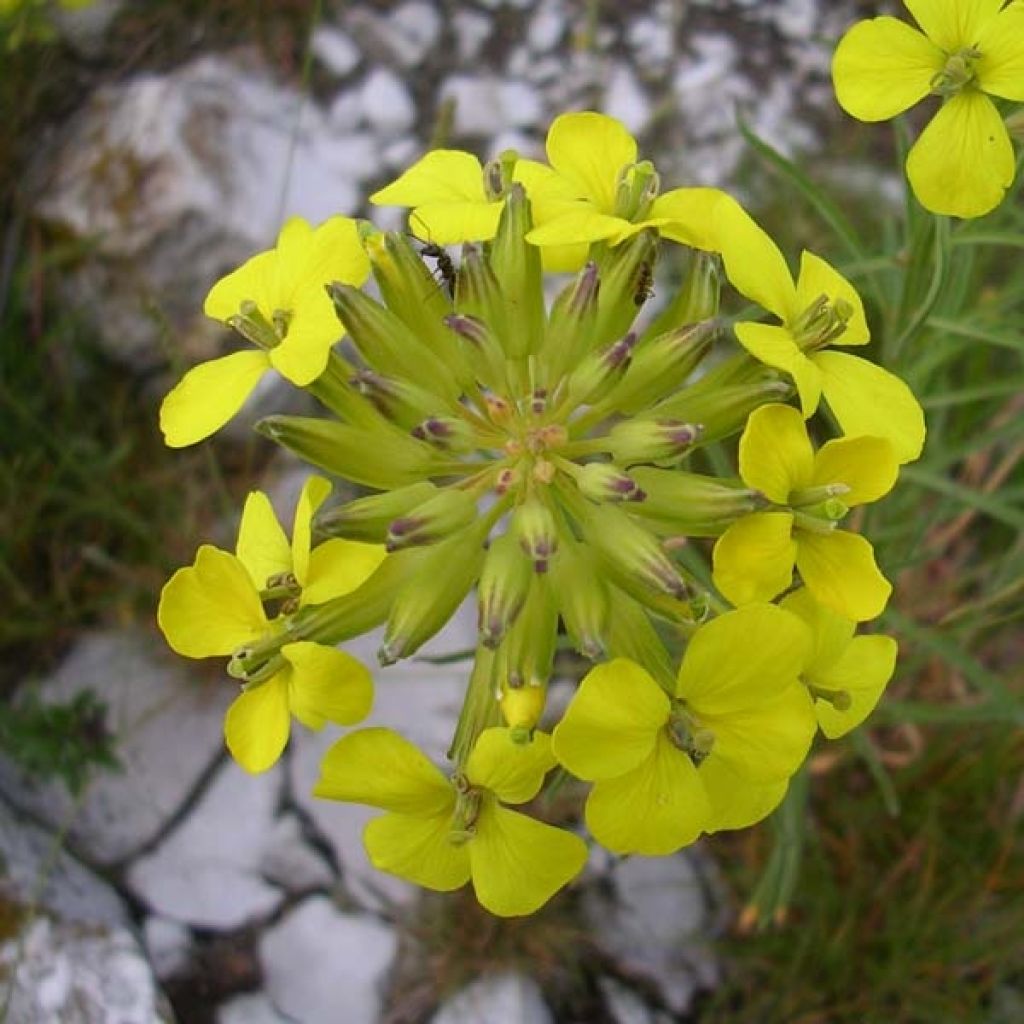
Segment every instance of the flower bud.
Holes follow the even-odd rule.
[[[327,472],[376,489],[385,490],[421,481],[425,477],[435,475],[444,467],[437,452],[411,437],[389,430],[370,431],[351,427],[331,420],[278,415],[265,418],[256,424],[256,431],[294,452],[302,458]]]
[[[424,550],[421,557],[412,568],[392,604],[386,627],[384,642],[377,653],[381,665],[388,665],[411,655],[446,623],[467,595],[478,576],[484,556],[483,544],[486,538],[487,523],[480,519],[474,526]]]
[[[609,251],[599,264],[601,280],[598,312],[593,326],[592,345],[603,345],[626,334],[636,316],[638,284],[653,272],[657,251],[657,235],[648,229],[636,234]]]
[[[502,386],[504,382],[505,364],[505,356],[500,341],[484,320],[467,313],[460,312],[446,316],[444,324],[460,339],[467,351],[467,357],[475,369],[478,378],[486,386],[492,388]]]
[[[552,669],[557,639],[558,614],[550,584],[546,577],[534,575],[523,608],[496,653],[495,668],[502,685],[514,688],[535,684],[546,685]]]
[[[658,593],[664,593],[682,601],[689,595],[686,583],[654,535],[617,507],[605,504],[594,507],[584,525],[584,533],[587,540],[595,549],[608,567],[616,571],[624,577]]]
[[[361,498],[319,513],[315,522],[321,536],[334,536],[382,544],[387,537],[388,527],[394,519],[406,515],[416,507],[422,505],[439,492],[437,487],[429,481],[421,481],[400,488]]]
[[[720,258],[717,254],[695,250],[691,257],[688,272],[682,286],[664,311],[658,316],[645,333],[644,341],[689,325],[716,318],[719,312],[722,275]]]
[[[584,495],[594,501],[602,502],[606,501],[615,502],[625,501],[634,502],[643,502],[646,496],[635,480],[610,463],[595,463],[587,464],[580,468],[575,477],[576,484]]]
[[[616,425],[609,434],[609,450],[616,462],[626,464],[675,461],[681,458],[703,434],[701,424],[686,423],[675,420],[637,420],[625,420]]]
[[[544,379],[557,383],[570,368],[577,366],[592,347],[594,325],[597,317],[600,282],[596,263],[588,262],[574,281],[556,297],[549,317],[545,345],[540,358]]]
[[[479,445],[477,436],[471,425],[464,420],[455,417],[433,416],[418,423],[411,432],[412,436],[441,450],[466,453],[475,450]]]
[[[509,531],[492,542],[485,558],[478,588],[479,611],[478,626],[480,641],[485,647],[496,648],[520,612],[526,599],[533,576],[531,564],[522,551],[517,537]]]
[[[715,478],[678,470],[664,470],[646,467],[636,467],[631,474],[647,495],[647,500],[634,510],[637,515],[655,520],[678,533],[687,536],[717,536],[735,520],[767,507],[768,502],[759,492]]]
[[[625,374],[630,364],[631,356],[637,340],[637,335],[631,332],[620,340],[608,346],[601,351],[588,354],[571,374],[568,380],[568,392],[575,404],[595,403],[609,393]]]
[[[469,492],[448,487],[436,494],[406,514],[393,520],[389,525],[386,538],[387,551],[393,551],[408,547],[432,544],[471,524],[477,518],[477,506],[475,498]]]
[[[559,541],[557,525],[549,507],[536,497],[531,497],[516,508],[512,518],[512,531],[518,539],[521,547],[533,564],[535,572],[542,573],[547,571],[550,560],[557,550]]]
[[[514,686],[504,683],[500,691],[499,706],[507,726],[514,731],[532,731],[536,726],[545,707],[547,688],[540,680]],[[513,742],[517,738],[513,735]]]
[[[570,638],[575,648],[593,661],[605,654],[608,621],[611,608],[608,585],[600,572],[588,547],[567,537],[552,565],[553,591],[557,597],[559,610]]]
[[[352,377],[354,386],[385,418],[408,431],[438,410],[439,399],[430,392],[418,387],[404,379],[384,376],[369,370],[360,370]]]

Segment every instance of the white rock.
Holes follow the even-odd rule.
[[[530,978],[519,973],[507,972],[484,977],[472,983],[447,1001],[431,1020],[430,1024],[522,1024],[554,1024],[554,1019],[538,985]]]
[[[179,922],[152,915],[147,917],[143,925],[143,940],[149,959],[158,978],[166,979],[177,973],[187,964],[192,948],[192,938],[190,930]]]
[[[285,889],[293,892],[330,886],[334,881],[334,873],[321,855],[307,843],[298,818],[293,813],[279,817],[275,822],[267,839],[260,867],[264,877]]]
[[[384,67],[375,67],[367,76],[360,91],[364,119],[375,129],[383,135],[398,135],[412,128],[416,119],[416,108],[408,88],[394,72]]]
[[[78,809],[61,785],[30,785],[10,762],[0,762],[0,788],[10,800],[57,828],[70,822],[68,837],[73,849],[95,862],[107,864],[122,860],[154,839],[178,810],[222,750],[222,714],[236,691],[231,681],[201,672],[195,665],[168,652],[157,637],[137,631],[112,630],[83,635],[52,677],[40,683],[40,695],[46,701],[66,701],[82,691],[91,691],[107,704],[107,725],[115,737],[114,746],[123,770],[98,772],[89,785]]]
[[[452,18],[452,27],[455,32],[458,61],[464,64],[476,60],[484,44],[490,36],[492,29],[492,20],[487,16],[474,10],[459,8]]]
[[[348,35],[335,27],[326,25],[319,25],[314,33],[311,45],[313,54],[327,70],[339,78],[345,77],[357,67],[361,57],[360,50]]]
[[[530,21],[527,31],[527,43],[534,52],[542,53],[551,50],[559,43],[567,27],[564,8],[560,0],[542,0]]]
[[[217,1013],[217,1024],[295,1024],[294,1019],[282,1016],[264,993],[249,993],[235,997],[220,1006]]]
[[[670,24],[652,17],[644,16],[637,19],[630,24],[627,30],[627,40],[634,53],[636,66],[648,68],[657,68],[671,61],[675,52],[675,44]]]
[[[406,67],[414,67],[420,64],[437,44],[442,26],[441,16],[435,5],[421,0],[409,0],[387,15],[387,23],[390,37],[400,63]]]
[[[651,116],[651,103],[632,70],[627,64],[619,63],[614,66],[608,78],[603,109],[605,113],[622,121],[631,134],[637,135],[643,132],[646,128]]]
[[[245,773],[231,761],[219,770],[209,789],[176,830],[153,851],[130,864],[126,881],[134,894],[155,911],[174,920],[209,928],[232,929],[272,912],[282,900],[282,891],[268,883],[260,874],[284,777],[279,767],[256,777]]]
[[[286,1016],[306,1024],[377,1024],[381,1008],[381,986],[390,967],[397,947],[397,935],[389,928],[370,916],[341,913],[326,897],[316,897],[305,901],[264,933],[260,945],[260,955],[266,991],[273,1005]]]
[[[629,975],[647,978],[659,988],[665,1002],[674,1013],[686,1013],[698,989],[712,987],[718,980],[718,968],[709,946],[714,928],[715,909],[709,905],[707,888],[697,867],[698,853],[691,850],[675,856],[658,858],[631,857],[619,863],[613,874],[613,896],[594,886],[585,895],[584,912],[602,949]]]
[[[610,1015],[615,1024],[654,1024],[655,1019],[651,1010],[636,993],[617,980],[607,977],[601,977],[598,984]]]
[[[386,146],[381,153],[381,160],[386,167],[400,170],[404,170],[418,158],[421,152],[421,143],[415,138],[411,136],[398,139]]]
[[[122,0],[92,0],[92,2],[76,8],[55,7],[48,13],[63,40],[73,49],[84,56],[94,58],[101,55],[106,41],[108,30],[124,5]]]
[[[355,129],[361,123],[363,116],[363,108],[361,94],[357,88],[339,94],[333,99],[328,109],[327,117],[328,123],[331,129],[341,133],[348,133]]]
[[[783,35],[806,42],[809,40],[817,24],[820,0],[782,0],[773,8],[765,12],[775,23]]]
[[[127,929],[83,926],[39,917],[24,925],[20,933],[0,943],[0,976],[6,983],[2,996],[7,1024],[121,1024],[173,1024],[173,1016],[136,941]]]
[[[452,100],[455,104],[454,130],[457,135],[477,135],[490,136],[509,128],[532,126],[541,119],[543,108],[540,97],[535,88],[525,81],[500,79],[492,76],[452,75],[442,84],[440,95],[443,100]]]

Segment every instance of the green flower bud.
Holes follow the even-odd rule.
[[[578,470],[575,475],[575,481],[581,492],[593,501],[630,502],[644,502],[646,494],[633,477],[626,474],[610,463],[589,463]]]
[[[523,550],[532,562],[535,572],[542,573],[547,571],[550,560],[558,549],[559,537],[556,521],[548,505],[535,497],[530,497],[515,509],[512,519],[512,531],[517,538]]]
[[[438,410],[439,400],[434,394],[403,379],[384,376],[369,370],[360,370],[353,377],[353,385],[385,418],[406,430],[410,430]]]
[[[540,359],[543,376],[546,381],[557,382],[591,350],[597,313],[600,282],[596,263],[589,261],[571,285],[558,295],[553,304],[548,322],[544,348]]]
[[[414,483],[441,472],[443,465],[437,452],[411,437],[389,430],[372,431],[355,428],[325,419],[277,415],[265,418],[255,425],[257,431],[292,451],[308,462],[330,473],[376,489],[385,490]]]
[[[721,284],[722,280],[721,259],[717,254],[693,250],[687,274],[681,287],[670,303],[654,321],[645,333],[644,340],[673,331],[680,327],[699,323],[717,317],[720,307]]]
[[[390,552],[408,547],[432,544],[471,524],[477,517],[477,503],[473,495],[467,491],[448,488],[439,492],[406,514],[393,520],[389,525],[386,538],[386,547]]]
[[[552,565],[553,591],[557,597],[559,610],[570,638],[576,649],[592,660],[600,659],[606,652],[608,623],[611,607],[609,588],[588,547],[567,537]]]
[[[598,352],[593,352],[587,355],[568,378],[567,390],[574,404],[595,403],[609,393],[625,374],[630,364],[632,352],[637,340],[636,333],[629,333],[622,339]]]
[[[502,686],[518,687],[533,684],[546,684],[550,676],[556,647],[558,618],[557,609],[548,578],[534,575],[523,608],[496,653],[495,667]]]
[[[374,543],[383,543],[386,539],[389,526],[393,520],[407,514],[439,493],[437,486],[428,481],[421,481],[396,489],[358,499],[319,513],[316,522],[320,536],[334,536]]]
[[[467,351],[467,357],[475,369],[478,379],[489,388],[501,387],[504,383],[505,375],[505,356],[498,337],[490,328],[485,320],[467,313],[460,312],[446,316],[444,323],[446,327],[460,339]]]
[[[664,470],[646,467],[636,467],[631,474],[647,495],[647,500],[634,510],[637,515],[657,521],[676,533],[688,536],[717,536],[735,520],[765,508],[769,504],[759,492],[745,488],[740,484],[678,470]]]
[[[414,437],[444,451],[461,452],[470,452],[481,446],[475,430],[464,420],[453,417],[433,416],[418,423],[411,432]]]
[[[638,287],[650,279],[657,256],[657,234],[648,229],[634,235],[619,245],[609,250],[599,264],[601,285],[599,296],[599,307],[593,329],[592,347],[609,343],[627,332],[636,316]]]
[[[518,538],[511,531],[493,540],[484,561],[478,589],[479,609],[478,627],[481,643],[490,648],[496,648],[520,612],[525,601],[534,575],[531,564],[521,548]]]
[[[702,435],[702,425],[671,420],[626,420],[616,425],[610,433],[608,449],[616,461],[627,465],[645,462],[665,462],[677,460],[687,453]]]

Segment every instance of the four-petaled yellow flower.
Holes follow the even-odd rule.
[[[770,600],[790,586],[795,565],[808,588],[821,603],[849,619],[859,622],[874,618],[883,612],[892,588],[877,567],[871,545],[863,536],[835,528],[850,507],[875,501],[889,492],[898,477],[898,464],[887,439],[870,436],[830,440],[815,454],[800,412],[788,406],[771,403],[752,412],[739,443],[739,467],[742,480],[782,509],[755,513],[733,523],[718,540],[713,551],[713,581],[724,596],[737,605]]]
[[[538,794],[546,774],[555,764],[549,736],[537,732],[528,744],[515,744],[505,728],[488,728],[478,738],[462,772],[449,781],[420,750],[392,730],[371,727],[342,737],[325,755],[314,796],[366,804],[388,812],[367,824],[363,839],[371,861],[377,868],[431,889],[450,892],[471,880],[480,904],[498,916],[520,916],[534,912],[580,872],[588,854],[581,838],[501,805],[526,803]]]
[[[812,654],[801,676],[815,700],[815,711],[822,733],[831,740],[845,735],[862,723],[875,708],[894,672],[898,646],[894,638],[883,635],[855,635],[856,623],[833,612],[815,600],[806,586],[790,594],[781,603],[781,607],[803,619],[813,635]]]
[[[442,245],[493,239],[505,201],[500,190],[510,182],[522,183],[530,199],[534,226],[527,239],[542,249],[546,270],[577,270],[584,264],[590,242],[604,241],[613,246],[645,228],[654,228],[663,236],[691,247],[712,248],[712,209],[725,193],[709,188],[679,188],[659,196],[657,176],[650,162],[637,162],[637,143],[619,120],[597,112],[560,114],[549,129],[545,146],[550,166],[508,154],[504,173],[501,158],[489,166],[497,180],[487,183],[488,172],[472,154],[453,150],[432,150],[396,180],[370,197],[373,203],[413,207],[409,227],[428,241]]]
[[[689,643],[672,692],[668,694],[641,666],[619,658],[591,669],[552,735],[556,757],[570,772],[595,784],[586,802],[586,824],[596,839],[613,852],[663,856],[691,843],[703,832],[744,827],[764,818],[783,799],[789,779],[805,758],[816,728],[811,698],[798,680],[811,651],[808,630],[798,618],[771,605],[752,605],[723,615],[700,628]]]
[[[235,555],[206,544],[199,548],[193,565],[178,570],[162,589],[157,620],[171,648],[191,659],[234,654],[281,630],[289,613],[301,605],[316,604],[355,590],[371,575],[386,555],[383,547],[335,538],[311,549],[311,518],[330,490],[328,481],[313,476],[305,484],[296,508],[292,542],[290,546],[265,494],[250,492],[244,509]],[[234,759],[249,772],[264,772],[276,762],[288,740],[291,714],[312,729],[322,728],[326,721],[352,725],[368,715],[373,698],[370,672],[348,653],[312,642],[298,641],[282,646],[283,667],[268,679],[248,685],[229,707],[225,721],[225,739]],[[279,614],[271,619],[264,607],[264,600],[281,604]]]
[[[905,4],[923,32],[893,17],[880,17],[855,24],[840,42],[833,59],[833,77],[838,101],[849,114],[865,122],[891,119],[930,94],[942,97],[942,105],[908,154],[907,174],[920,203],[934,213],[969,218],[985,215],[1001,202],[1014,177],[1015,160],[1009,133],[991,96],[1024,102],[1024,6],[1018,2],[1004,7],[1004,0],[905,0]]]
[[[816,411],[822,394],[847,435],[874,435],[888,438],[901,464],[918,458],[924,443],[925,429],[922,409],[905,382],[881,367],[846,353],[820,350],[828,345],[861,346],[871,339],[862,302],[854,287],[827,262],[804,250],[799,278],[795,283],[785,260],[775,243],[735,201],[725,199],[716,205],[717,239],[729,280],[738,291],[782,319],[782,325],[742,322],[735,325],[736,338],[753,357],[790,375],[796,385],[805,419]]]
[[[340,216],[329,219],[314,230],[303,218],[291,218],[282,228],[275,248],[255,255],[215,284],[207,297],[203,310],[209,317],[231,325],[259,348],[237,352],[193,367],[165,398],[160,411],[160,425],[169,447],[187,447],[213,434],[236,414],[266,371],[275,369],[298,387],[308,386],[325,371],[332,346],[344,333],[324,286],[335,281],[360,286],[367,278],[370,266],[354,220]]]

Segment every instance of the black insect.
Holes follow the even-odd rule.
[[[457,273],[453,259],[444,247],[415,235],[411,236],[419,243],[421,256],[431,259],[435,261],[435,272],[443,283],[451,298],[454,298],[456,289]]]
[[[651,263],[645,261],[640,266],[637,276],[633,299],[637,307],[642,306],[653,293],[653,283],[654,279],[653,272],[653,267]]]

